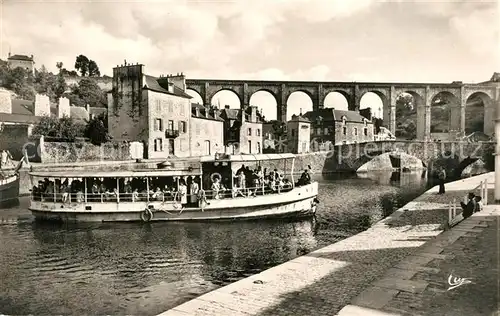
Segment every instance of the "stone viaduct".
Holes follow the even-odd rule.
[[[481,99],[485,107],[484,112],[484,132],[489,135],[493,135],[494,129],[495,101],[500,100],[500,86],[490,82],[475,84],[468,84],[460,82],[446,83],[412,83],[348,82],[318,82],[296,81],[271,81],[237,80],[186,79],[186,87],[197,92],[205,104],[210,104],[213,96],[221,90],[231,90],[239,97],[241,106],[248,105],[251,95],[259,91],[267,91],[273,95],[277,103],[277,118],[286,121],[287,113],[287,100],[293,92],[303,92],[310,96],[313,103],[313,110],[324,107],[324,101],[329,92],[339,92],[347,99],[349,110],[359,110],[361,97],[368,92],[372,92],[378,95],[382,101],[384,121],[392,133],[395,133],[396,125],[396,99],[403,93],[412,94],[417,111],[417,140],[430,140],[431,112],[431,104],[439,98],[447,98],[450,106],[450,130],[459,133],[465,132],[465,109],[467,101],[472,97]]]

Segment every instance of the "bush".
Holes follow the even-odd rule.
[[[67,141],[72,142],[78,137],[83,137],[85,129],[85,124],[77,121],[69,117],[65,117],[60,119],[56,117],[49,116],[45,116],[33,127],[33,135],[40,135],[62,139]]]
[[[107,129],[102,119],[100,118],[92,118],[88,123],[85,132],[85,136],[89,139],[91,143],[98,146],[105,142],[109,141],[109,137]]]

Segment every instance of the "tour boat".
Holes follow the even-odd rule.
[[[160,164],[155,168],[124,171],[51,171],[30,173],[32,183],[36,184],[31,193],[30,209],[36,219],[67,221],[102,222],[137,221],[150,222],[154,221],[223,220],[240,220],[289,217],[293,218],[310,217],[315,214],[318,201],[318,183],[310,180],[293,182],[295,156],[290,154],[224,155],[217,154],[213,156],[201,157],[195,165],[186,168],[172,167],[170,163]],[[261,181],[255,180],[255,186],[244,185],[243,177],[236,179],[236,174],[245,174],[243,164],[256,169],[260,165]],[[277,169],[283,181],[267,182],[262,181],[262,166],[266,166],[271,170]],[[291,159],[291,168],[287,170],[287,164]],[[280,169],[280,163],[284,163],[285,167]]]

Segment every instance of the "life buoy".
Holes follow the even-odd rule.
[[[215,182],[215,177],[219,178],[219,180],[222,180],[222,178],[221,174],[220,174],[216,172],[214,174],[213,172],[210,176],[210,180],[211,178],[212,183]]]
[[[153,218],[154,216],[152,211],[148,208],[146,208],[140,215],[143,222],[149,222],[154,219]]]

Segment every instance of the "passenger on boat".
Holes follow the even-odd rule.
[[[164,196],[163,193],[159,187],[157,187],[155,192],[153,193],[151,197],[153,200],[162,201]]]
[[[187,187],[184,179],[181,179],[179,182],[179,188],[178,195],[179,193],[180,202],[183,208],[185,208],[187,205]]]
[[[308,171],[308,169],[305,169],[297,183],[297,186],[301,186],[310,184],[311,183],[311,179],[310,175]]]
[[[68,201],[69,196],[70,188],[68,184],[68,179],[67,179],[62,183],[60,191],[62,192],[62,202],[65,203]]]
[[[199,186],[197,182],[197,179],[193,179],[191,184],[190,191],[190,204],[193,206],[197,206],[198,204],[198,200]]]
[[[132,200],[133,202],[141,200],[140,199],[138,190],[137,188],[133,190],[132,195]]]
[[[211,187],[212,191],[212,198],[215,199],[220,199],[220,196],[221,186],[219,177],[214,177],[213,182]]]
[[[76,198],[78,203],[80,203],[84,202],[84,193],[82,191],[78,191],[76,194]]]

